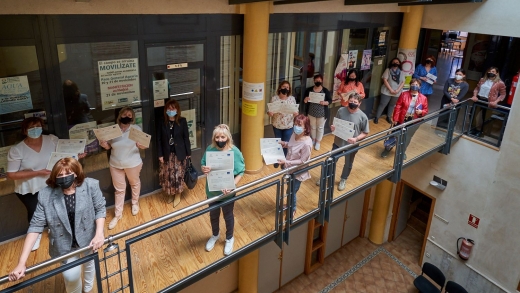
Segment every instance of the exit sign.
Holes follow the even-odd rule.
[[[470,213],[468,220],[468,224],[475,228],[479,228],[478,227],[480,220],[479,218],[471,214]]]

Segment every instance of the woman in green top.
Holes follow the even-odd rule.
[[[201,161],[202,169],[203,173],[207,175],[211,171],[211,167],[206,165],[206,156],[208,152],[217,151],[231,151],[234,155],[234,165],[233,172],[235,185],[237,185],[245,171],[245,165],[243,156],[239,149],[233,145],[233,142],[229,127],[225,124],[220,124],[213,130],[212,144],[208,146]],[[216,241],[220,238],[219,227],[220,210],[222,209],[226,226],[226,237],[224,251],[224,255],[229,255],[233,250],[234,239],[233,235],[234,227],[234,213],[233,215],[234,202],[230,202],[230,203],[221,207],[221,208],[210,211],[210,218],[212,230],[212,235],[206,245],[206,250],[210,251],[214,248]],[[206,194],[208,198],[212,198],[221,194],[229,194],[232,190],[225,189],[220,191],[216,191],[210,192],[206,180]],[[210,207],[219,204],[219,201],[209,204]],[[224,201],[230,198],[228,197],[221,200]]]

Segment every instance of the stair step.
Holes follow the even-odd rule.
[[[425,223],[429,222],[428,221],[429,215],[430,214],[422,210],[418,209],[416,209],[412,214],[411,216],[416,218],[422,222]]]
[[[416,218],[412,216],[408,221],[407,224],[409,226],[420,233],[424,235],[426,231],[426,223],[423,222]]]

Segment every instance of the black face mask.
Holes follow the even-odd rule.
[[[320,87],[322,84],[322,82],[316,82],[314,83],[316,87]]]
[[[399,67],[399,64],[392,64],[392,67],[397,68],[395,67]]]
[[[132,120],[132,118],[128,117],[122,117],[121,119],[120,117],[120,122],[125,125],[130,123]]]
[[[353,82],[356,81],[356,78],[349,78],[349,81]]]
[[[432,61],[428,60],[427,59],[425,63],[428,64],[432,64]]]
[[[290,90],[284,88],[280,89],[280,93],[284,95],[286,95],[290,92],[288,91]]]
[[[226,146],[227,142],[227,140],[225,141],[216,141],[217,146],[222,149],[223,148]]]
[[[62,177],[57,177],[55,181],[55,184],[63,189],[67,189],[68,188],[74,183],[75,179],[74,174],[72,174]]]
[[[496,74],[492,73],[487,73],[487,77],[490,78],[495,78],[496,76]]]
[[[349,103],[348,106],[351,110],[353,110],[357,109],[359,105],[354,103]]]

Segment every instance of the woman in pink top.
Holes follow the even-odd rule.
[[[285,160],[278,160],[278,163],[285,166],[286,168],[301,164],[309,160],[311,155],[312,144],[312,140],[310,136],[310,132],[311,130],[309,118],[303,114],[299,114],[294,119],[294,130],[288,142],[284,141],[280,142],[283,147],[289,149]],[[302,182],[311,178],[309,171],[298,174],[295,178],[294,183],[294,194],[292,200],[292,214],[294,219],[296,211],[296,194],[299,189]]]
[[[337,93],[341,99],[341,105],[344,107],[348,107],[348,100],[351,92],[355,92],[364,99],[365,97],[364,86],[360,81],[360,77],[358,73],[357,69],[354,68],[349,70],[344,81],[343,79],[337,91]]]

